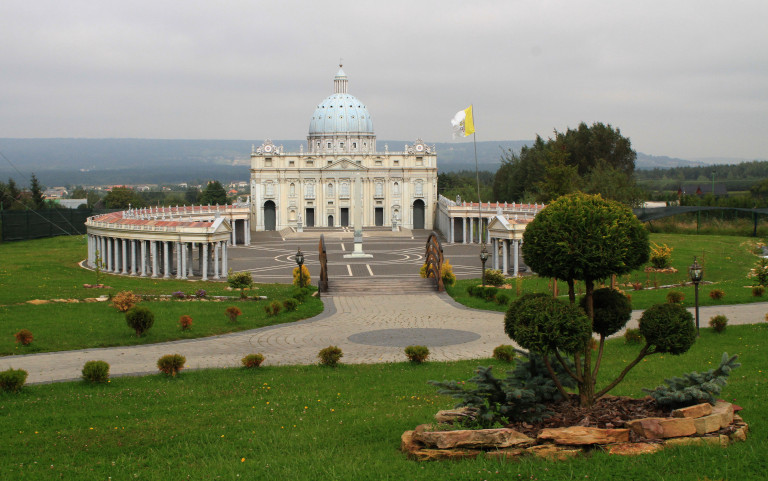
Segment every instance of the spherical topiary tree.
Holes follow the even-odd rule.
[[[143,333],[150,329],[154,323],[154,315],[148,308],[141,306],[135,306],[127,311],[125,316],[128,326],[135,330],[137,337],[141,337]]]
[[[591,323],[590,330],[594,332],[608,332],[619,320],[601,322],[595,327],[594,281],[614,275],[625,274],[642,265],[648,260],[650,250],[647,230],[629,208],[619,203],[603,199],[600,195],[591,195],[577,193],[559,197],[539,213],[528,225],[523,236],[522,250],[528,266],[539,275],[564,280],[568,285],[570,304],[575,304],[575,280],[584,281],[585,288],[584,309]],[[603,392],[595,394],[595,385],[602,355],[605,336],[601,335],[600,350],[593,370],[591,349],[587,346],[579,352],[573,353],[577,370],[569,370],[569,374],[577,381],[581,405],[590,406]]]
[[[644,336],[647,345],[652,347],[654,353],[666,353],[677,355],[687,352],[696,340],[696,330],[692,314],[679,304],[664,303],[655,305],[645,310],[639,321],[640,332]]]
[[[511,304],[505,315],[505,332],[523,348],[540,353],[551,353],[559,351],[571,354],[583,350],[591,337],[591,332],[589,320],[580,309],[545,294],[537,293],[535,294],[526,294]]]
[[[602,337],[607,337],[621,330],[627,323],[630,319],[632,310],[630,300],[623,294],[615,289],[605,288],[600,288],[593,291],[593,302],[594,318],[592,324],[592,331],[598,334]],[[580,305],[586,312],[586,297],[582,297],[580,301]]]

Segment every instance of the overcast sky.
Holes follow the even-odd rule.
[[[340,56],[349,79],[349,92],[367,104],[379,139],[450,141],[450,120],[456,111],[474,104],[478,140],[526,140],[597,120],[618,127],[639,152],[688,158],[715,157],[768,158],[768,2],[764,0],[567,1],[529,0],[382,0],[160,1],[1,0],[0,5],[0,137],[123,137],[185,139],[305,139],[314,107],[331,94]]]

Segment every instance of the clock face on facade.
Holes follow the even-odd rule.
[[[417,145],[416,148],[417,151],[423,151],[424,147],[423,145]]]
[[[264,147],[264,151],[268,153],[272,151],[272,146],[268,145]]]

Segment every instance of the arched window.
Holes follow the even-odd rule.
[[[400,194],[400,187],[398,182],[395,182],[393,186],[393,195],[395,196],[399,196]]]

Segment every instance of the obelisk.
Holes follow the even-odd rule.
[[[349,254],[345,254],[343,258],[372,258],[372,255],[364,253],[363,248],[363,212],[362,208],[363,202],[363,189],[361,176],[359,174],[355,180],[355,191],[354,195],[356,200],[354,204],[354,250]]]

